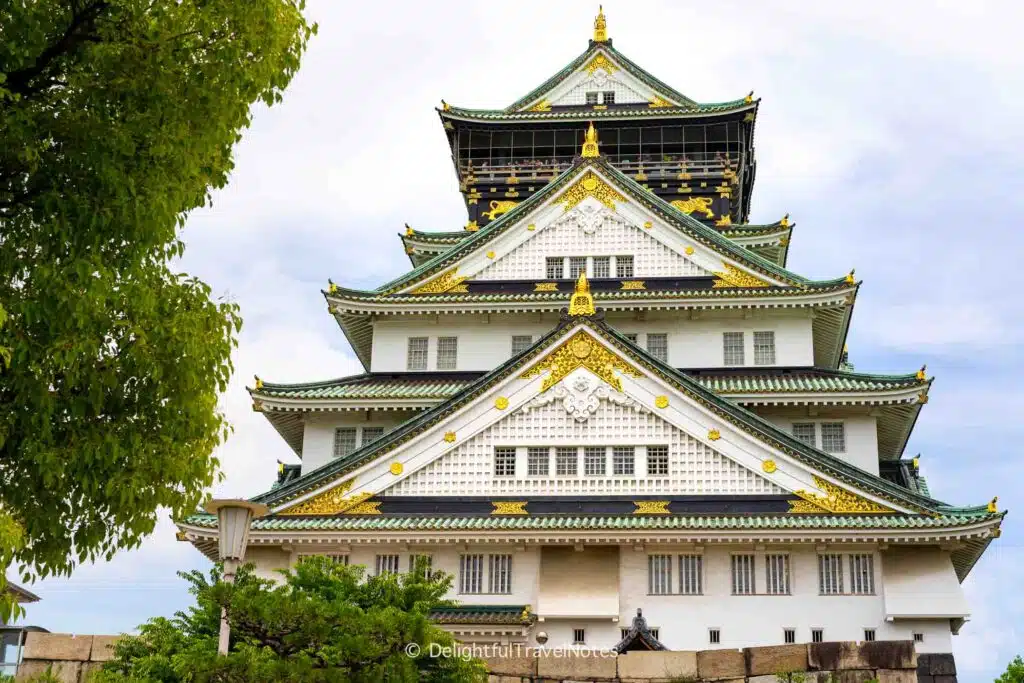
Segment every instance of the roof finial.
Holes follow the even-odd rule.
[[[599,157],[600,155],[598,147],[599,143],[598,142],[597,132],[592,122],[590,122],[589,127],[585,134],[585,140],[582,149],[581,156],[585,158],[592,158]]]
[[[585,272],[581,272],[576,284],[574,293],[570,301],[569,312],[569,316],[590,316],[595,314],[595,309],[588,281]]]
[[[997,502],[999,497],[994,497],[987,506],[987,511],[990,513],[994,513],[998,512]]]
[[[787,212],[780,221],[780,226],[785,228],[789,227],[790,224],[789,219],[789,215]]]
[[[595,19],[594,24],[593,42],[607,42],[607,29],[606,20],[603,11],[603,5],[599,5],[599,13]]]
[[[919,371],[916,374],[916,379],[919,381],[924,381],[926,378],[926,370],[927,366],[923,364]]]
[[[260,379],[258,375],[254,375],[255,383],[255,390],[260,391],[258,390],[262,390],[263,386],[264,385],[262,380]]]
[[[412,236],[414,233],[414,231],[408,223],[405,223],[405,232],[406,236]]]

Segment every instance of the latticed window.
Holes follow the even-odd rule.
[[[601,476],[606,474],[606,449],[603,447],[587,447],[584,451],[584,472],[586,476]]]
[[[654,595],[662,595],[672,593],[673,588],[672,581],[672,567],[673,559],[671,555],[659,555],[648,555],[649,586],[648,593]]]
[[[440,370],[455,370],[457,367],[458,337],[439,337],[437,351],[437,368]]]
[[[561,476],[577,476],[577,449],[573,447],[560,447],[556,449],[556,475]]]
[[[460,593],[467,594],[478,594],[483,592],[484,555],[480,554],[465,554],[460,556]]]
[[[614,104],[615,100],[615,91],[603,91],[603,104]]]
[[[667,334],[661,333],[650,334],[650,333],[646,335],[647,351],[656,358],[667,363],[668,357],[668,351]]]
[[[428,357],[428,337],[411,337],[408,339],[407,362],[407,369],[411,371],[419,371],[427,369]]]
[[[579,277],[579,275],[586,272],[586,257],[569,257],[569,274],[570,278],[575,279]]]
[[[383,554],[376,555],[375,562],[376,575],[391,574],[399,573],[399,555],[395,554]]]
[[[744,554],[744,555],[731,555],[732,593],[735,595],[746,595],[755,593],[754,555]]]
[[[792,428],[793,436],[798,440],[812,447],[816,445],[815,423],[793,423]]]
[[[635,449],[632,447],[613,447],[613,474],[619,476],[628,476],[635,474]]]
[[[593,262],[593,278],[610,278],[610,257],[606,256],[602,256],[600,257],[594,257]]]
[[[775,335],[774,331],[756,331],[753,333],[754,349],[754,361],[756,365],[774,365],[776,361],[775,342]]]
[[[843,566],[842,562],[843,556],[839,554],[819,554],[818,559],[819,581],[819,593],[823,595],[834,595],[843,593]]]
[[[596,91],[588,91],[585,96],[587,105],[594,105],[598,104],[598,99],[599,93]]]
[[[512,335],[512,356],[515,356],[529,349],[532,344],[532,337],[529,335]]]
[[[516,449],[511,447],[501,447],[495,449],[495,461],[494,472],[495,476],[508,476],[510,477],[515,475],[516,454]]]
[[[844,453],[846,450],[846,445],[844,423],[840,422],[826,422],[821,424],[821,449],[829,453]]]
[[[409,573],[414,573],[419,567],[420,575],[428,579],[432,570],[432,555],[428,554],[411,554],[409,557]]]
[[[617,256],[615,260],[616,270],[616,277],[621,278],[632,278],[634,275],[634,261],[633,256],[624,256]]]
[[[357,432],[356,428],[336,428],[334,435],[333,454],[335,458],[346,456],[356,450],[357,440]]]
[[[380,439],[384,433],[384,427],[364,427],[362,430],[362,445],[366,445]]]
[[[790,594],[790,581],[789,558],[788,554],[771,554],[765,556],[766,582],[766,589],[768,594],[775,595],[786,595]]]
[[[873,594],[875,591],[874,583],[873,560],[873,555],[869,554],[854,554],[849,556],[850,576],[850,592],[856,594]]]
[[[702,594],[702,555],[679,555],[680,579],[680,593],[684,595],[698,595]]]
[[[546,279],[559,279],[563,278],[564,268],[564,259],[561,257],[548,257],[546,260]]]
[[[669,473],[669,450],[667,446],[649,446],[647,449],[647,474],[650,476],[667,476]]]
[[[493,554],[489,556],[489,593],[496,594],[508,594],[512,592],[512,554]]]
[[[548,476],[549,472],[549,448],[532,447],[528,449],[527,458],[527,474],[530,476]]]
[[[744,332],[725,332],[723,335],[723,363],[727,366],[741,366],[745,364],[744,353]]]

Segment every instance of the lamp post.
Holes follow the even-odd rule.
[[[268,511],[267,506],[240,499],[214,499],[205,505],[206,512],[218,515],[219,548],[218,555],[223,564],[223,580],[233,584],[237,568],[243,559],[248,541],[251,522],[254,518],[266,515]],[[230,632],[225,610],[222,608],[218,651],[218,655],[226,655],[228,651]]]

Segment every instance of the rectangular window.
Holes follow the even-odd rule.
[[[649,594],[654,595],[663,595],[672,593],[672,555],[649,555],[648,560],[649,582]]]
[[[577,466],[578,456],[576,447],[560,447],[556,449],[556,475],[561,476],[577,476]]]
[[[795,629],[791,628],[784,628],[784,644],[794,644],[796,641]]]
[[[636,344],[638,339],[638,335],[635,333],[630,333],[628,334],[623,334],[624,337],[628,339],[631,343]]]
[[[546,260],[546,279],[559,279],[563,278],[564,272],[564,259],[561,257],[548,257]]]
[[[616,262],[616,278],[632,278],[634,275],[634,263],[633,256],[627,256],[617,256],[615,260]]]
[[[460,556],[460,593],[467,594],[480,594],[483,590],[483,572],[484,556],[481,554],[468,554]]]
[[[596,91],[589,91],[585,93],[586,103],[588,105],[594,105],[598,104],[598,99],[599,93]]]
[[[380,555],[376,555],[375,562],[376,576],[387,574],[395,574],[399,572],[399,555],[395,554],[384,554]]]
[[[548,476],[549,472],[549,449],[545,447],[540,448],[536,447],[532,447],[528,449],[527,466],[527,472],[528,476]]]
[[[437,366],[438,370],[455,370],[457,367],[457,361],[458,337],[439,337],[437,349]]]
[[[532,345],[532,336],[526,335],[512,335],[511,355],[514,356],[518,355],[529,349]]]
[[[586,257],[569,257],[569,277],[573,279],[578,279],[579,275],[586,272]]]
[[[610,257],[606,256],[602,256],[600,257],[594,257],[593,262],[593,278],[610,278]]]
[[[668,355],[667,334],[661,333],[652,334],[648,333],[646,337],[647,351],[656,358],[664,362],[668,362]]]
[[[585,629],[581,628],[573,628],[573,644],[585,644]]]
[[[821,449],[829,453],[845,453],[846,447],[844,423],[840,422],[823,422],[821,425]]]
[[[428,337],[411,337],[408,339],[407,362],[407,370],[412,371],[421,371],[427,369],[428,355]]]
[[[584,468],[586,476],[602,476],[606,474],[606,449],[603,447],[588,447],[584,449]]]
[[[620,476],[632,476],[635,472],[635,449],[632,447],[613,447],[613,475]]]
[[[924,642],[924,634],[922,633],[917,632],[913,633],[912,638],[914,642]]]
[[[775,338],[774,331],[756,331],[753,333],[754,349],[754,361],[756,365],[774,365],[776,361],[775,344]]]
[[[787,595],[791,593],[790,583],[789,556],[786,554],[770,554],[765,556],[766,580],[766,589],[768,594],[773,595]]]
[[[516,453],[516,449],[509,447],[495,448],[495,463],[494,472],[495,476],[509,477],[515,475]]]
[[[615,100],[615,91],[603,91],[603,98],[602,103],[606,105],[609,104],[614,104]]]
[[[798,440],[812,447],[816,446],[815,423],[793,423],[792,428],[793,436]]]
[[[419,566],[421,571],[421,575],[426,578],[429,578],[432,570],[432,555],[428,554],[411,554],[409,557],[409,573],[413,573]]]
[[[362,430],[362,445],[364,446],[373,442],[381,438],[384,433],[384,427],[364,427]]]
[[[628,634],[630,629],[628,628],[621,628],[620,626],[620,640],[624,639],[626,638]]]
[[[720,629],[716,628],[710,628],[709,631],[709,644],[721,644],[721,636]]]
[[[510,594],[512,591],[512,554],[493,554],[489,556],[489,592],[493,594]]]
[[[669,473],[669,450],[667,446],[647,446],[647,472],[648,476],[667,476]]]
[[[341,553],[327,552],[325,553],[299,553],[299,560],[302,561],[308,558],[315,557],[324,557],[336,564],[347,566],[349,565],[349,555],[346,553]]]
[[[660,639],[660,629],[658,628],[649,628],[649,630],[654,639]]]
[[[819,580],[819,593],[822,595],[834,595],[843,593],[843,576],[842,555],[836,554],[822,554],[818,556]]]
[[[356,450],[357,429],[353,428],[336,428],[334,436],[334,448],[333,453],[335,458],[346,456]]]
[[[874,594],[875,590],[874,584],[873,561],[873,555],[869,554],[855,554],[849,556],[850,578],[850,592],[854,594]]]
[[[824,642],[823,629],[819,628],[812,628],[811,631],[811,638],[813,643],[819,643]]]
[[[741,366],[745,364],[744,355],[744,332],[725,332],[723,335],[723,361],[725,366]]]
[[[680,573],[680,593],[684,595],[698,595],[702,594],[702,555],[679,555]]]
[[[872,628],[865,628],[864,631],[864,641],[868,642],[872,642],[876,640],[876,630]]]
[[[754,555],[744,554],[746,555],[731,555],[731,562],[732,584],[732,594],[737,595],[749,595],[755,593]]]

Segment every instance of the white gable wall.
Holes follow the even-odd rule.
[[[539,99],[545,99],[555,106],[586,105],[586,91],[615,91],[615,103],[648,103],[656,94],[654,90],[619,67],[602,51],[597,53],[576,72],[564,80]],[[600,68],[589,71],[586,67],[599,55],[603,55],[613,66],[608,69]]]
[[[333,460],[335,430],[344,427],[357,428],[357,447],[363,443],[362,428],[383,428],[386,432],[413,416],[412,411],[349,411],[310,413],[306,415],[303,440],[302,474],[307,474]]]

